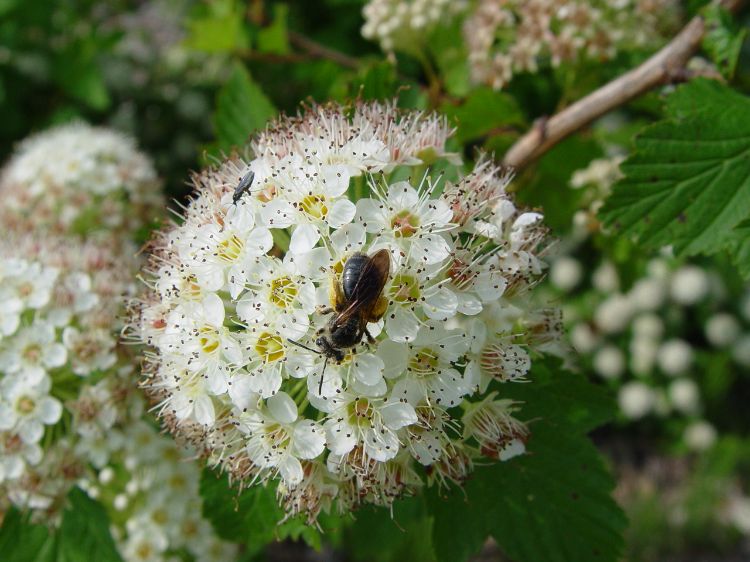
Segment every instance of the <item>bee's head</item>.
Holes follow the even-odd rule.
[[[317,346],[323,349],[324,349],[328,346],[328,342],[325,336],[323,335],[322,335],[316,339],[315,342]]]

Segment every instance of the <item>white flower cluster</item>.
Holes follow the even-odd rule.
[[[61,235],[82,234],[89,235],[96,231],[120,231],[125,239],[133,239],[136,232],[151,223],[163,203],[155,171],[149,160],[137,150],[133,140],[112,130],[93,127],[83,123],[74,123],[43,132],[22,142],[17,152],[4,169],[0,179],[0,196],[3,202],[0,212],[0,220],[8,228],[21,231],[38,231],[42,229]]]
[[[135,392],[134,354],[118,342],[125,301],[134,295],[133,275],[137,270],[136,249],[119,229],[124,223],[112,217],[113,231],[102,230],[89,240],[45,221],[26,226],[23,217],[31,217],[46,196],[43,191],[15,216],[6,208],[0,241],[0,515],[12,505],[30,511],[34,520],[52,526],[58,525],[70,489],[77,485],[112,509],[114,529],[122,555],[127,562],[167,560],[169,556],[187,551],[195,560],[234,560],[234,548],[220,542],[202,516],[197,490],[200,468],[181,459],[177,447],[144,421],[143,398]],[[104,145],[118,135],[77,125],[67,134],[79,140],[66,147],[69,152],[58,165],[70,165],[68,180],[55,186],[90,188],[95,178],[113,179],[112,161],[91,159],[91,144],[97,135]],[[19,177],[18,161],[42,167],[22,171],[29,178],[42,178],[51,165],[37,147],[49,144],[39,135],[32,160],[22,154],[13,161],[3,177]],[[107,198],[120,198],[122,186],[102,191],[99,209],[109,208]],[[145,156],[127,158],[131,164],[153,173]],[[35,189],[53,189],[53,183],[41,181]],[[60,129],[50,132],[52,139],[65,140]],[[158,518],[157,506],[169,512],[169,517]],[[89,168],[74,175],[75,167],[80,164]],[[46,157],[53,160],[61,154],[59,149]],[[74,190],[55,194],[74,197]],[[121,517],[127,507],[128,518]]]
[[[553,67],[585,58],[599,60],[611,59],[622,47],[652,47],[658,44],[672,25],[679,12],[678,3],[674,0],[535,0],[480,0],[464,22],[464,38],[468,49],[471,74],[474,81],[499,89],[507,85],[515,74],[522,72],[536,72],[542,60],[548,60]]]
[[[75,451],[79,458],[70,465],[107,461],[96,444],[104,439],[119,415],[121,401],[115,398],[111,385],[115,383],[115,375],[96,382],[104,372],[116,372],[118,360],[116,315],[133,285],[129,277],[136,268],[129,254],[119,254],[121,247],[103,240],[83,243],[77,240],[38,240],[27,234],[3,234],[0,238],[0,309],[3,313],[0,329],[0,486],[15,505],[48,511],[58,507],[56,491],[66,492],[65,487],[52,482],[53,478],[40,478],[35,466],[42,464],[42,472],[57,471],[61,462],[42,462],[47,453],[40,443],[46,434],[45,444],[61,438],[50,447],[60,449],[68,458]],[[73,430],[64,435],[63,427],[70,422]]]
[[[362,11],[365,21],[361,31],[366,39],[377,40],[384,51],[391,52],[395,50],[419,52],[426,41],[430,32],[441,23],[449,20],[466,9],[467,0],[369,0]]]
[[[724,283],[717,272],[691,264],[680,265],[666,258],[657,258],[648,263],[645,274],[636,280],[628,290],[621,290],[619,277],[613,265],[607,262],[600,264],[591,274],[592,289],[585,292],[579,301],[568,297],[567,319],[571,321],[570,338],[574,347],[597,374],[618,388],[620,410],[627,419],[636,420],[652,414],[660,416],[675,414],[686,420],[683,438],[693,449],[704,449],[715,440],[716,432],[701,416],[703,409],[696,358],[701,353],[723,350],[741,369],[750,367],[747,350],[750,342],[750,315],[743,321],[746,311],[730,309],[743,299],[728,300],[729,285]],[[572,256],[565,256],[552,263],[550,279],[560,291],[569,295],[582,280],[582,267]],[[693,334],[696,322],[704,327],[705,340]],[[570,261],[578,264],[574,281]],[[559,265],[565,274],[554,274]]]
[[[195,178],[196,193],[181,223],[155,239],[148,292],[138,304],[132,327],[134,337],[152,347],[145,383],[172,431],[191,441],[243,485],[279,478],[278,494],[288,513],[305,512],[311,520],[334,503],[343,512],[363,503],[388,504],[397,496],[416,490],[425,474],[432,480],[462,482],[478,456],[506,459],[523,452],[528,430],[513,415],[519,406],[500,397],[503,383],[526,379],[533,351],[553,348],[561,323],[553,310],[530,308],[528,293],[543,269],[537,253],[545,234],[539,213],[518,211],[505,193],[508,175],[485,159],[463,177],[444,146],[451,132],[442,119],[375,103],[316,107],[296,118],[284,118],[251,142],[252,160],[231,159]],[[433,179],[428,170],[437,159],[449,171]]]
[[[159,434],[158,429],[142,418],[111,432],[108,437],[112,450],[112,461],[101,468],[95,478],[80,481],[79,485],[92,497],[98,499],[111,514],[112,532],[121,555],[128,562],[157,562],[181,559],[178,554],[185,551],[192,559],[204,562],[225,562],[238,559],[237,547],[218,538],[210,524],[202,515],[202,502],[199,492],[200,468],[197,462],[189,462],[185,451],[180,450],[173,440]],[[140,405],[139,397],[134,403]]]

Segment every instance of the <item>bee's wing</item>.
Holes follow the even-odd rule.
[[[336,319],[336,324],[341,324],[359,311],[363,310],[368,311],[376,305],[390,274],[390,252],[386,249],[381,249],[369,258],[360,275],[359,279],[352,292],[349,305]]]

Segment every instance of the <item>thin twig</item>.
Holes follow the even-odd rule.
[[[684,80],[686,76],[685,66],[691,57],[699,48],[705,31],[705,22],[703,17],[699,15],[694,17],[672,41],[639,66],[593,92],[551,117],[538,120],[533,127],[510,148],[503,158],[503,164],[519,169],[524,167],[564,139],[601,116],[633,99],[656,86],[678,80]],[[729,10],[736,11],[744,0],[729,0],[720,3]]]
[[[288,37],[292,45],[303,50],[314,58],[330,60],[344,67],[354,69],[360,68],[360,62],[355,58],[316,42],[302,34],[289,30]]]

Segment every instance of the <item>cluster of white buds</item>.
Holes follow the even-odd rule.
[[[365,22],[362,28],[362,34],[366,39],[377,40],[384,51],[389,52],[396,50],[410,52],[420,52],[429,38],[429,34],[440,24],[448,21],[465,10],[468,4],[466,0],[370,0],[362,9]]]
[[[232,158],[194,178],[196,191],[181,224],[161,233],[154,239],[148,291],[134,306],[132,336],[150,346],[144,383],[171,431],[191,441],[242,486],[278,479],[278,496],[288,513],[305,513],[313,521],[321,509],[351,510],[361,503],[388,504],[399,495],[411,493],[425,481],[464,481],[479,456],[506,459],[523,452],[528,431],[514,416],[520,406],[502,398],[502,384],[526,379],[534,352],[554,348],[561,322],[554,310],[531,308],[529,295],[544,266],[537,255],[545,235],[540,213],[518,211],[504,191],[510,176],[484,158],[469,175],[461,175],[456,156],[446,153],[445,144],[452,132],[443,118],[398,110],[392,105],[358,103],[350,107],[314,106],[296,118],[282,118],[252,141],[248,161]],[[446,173],[430,174],[436,162]]]
[[[133,140],[113,130],[92,127],[82,122],[56,128],[31,137],[23,142],[0,176],[0,196],[3,202],[0,212],[0,222],[10,229],[37,232],[41,229],[57,235],[90,235],[97,231],[119,233],[121,239],[132,240],[138,232],[150,224],[163,206],[163,200],[155,171],[150,161],[138,151]]]
[[[179,554],[186,552],[192,560],[204,562],[224,562],[238,559],[237,546],[218,539],[209,521],[202,517],[202,501],[199,493],[200,467],[198,463],[187,459],[195,454],[181,449],[172,439],[159,434],[159,430],[149,421],[133,418],[134,422],[111,431],[108,437],[112,449],[110,462],[100,469],[96,478],[80,481],[79,485],[91,496],[99,500],[110,514],[112,533],[121,556],[128,562],[156,562],[183,559]],[[139,406],[142,401],[140,397],[133,402]]]
[[[564,256],[552,262],[550,278],[557,290],[567,295],[566,319],[570,322],[570,342],[594,372],[611,383],[618,391],[620,410],[627,420],[637,420],[650,415],[665,416],[674,415],[683,420],[684,442],[694,449],[705,449],[715,441],[716,432],[702,417],[703,403],[699,383],[701,377],[696,357],[704,353],[725,353],[741,369],[749,367],[747,348],[750,341],[750,331],[744,311],[736,309],[742,298],[727,298],[733,282],[725,283],[717,271],[690,264],[683,264],[668,258],[656,258],[648,263],[642,276],[636,279],[627,290],[621,290],[619,277],[613,265],[607,262],[600,264],[591,274],[590,285],[584,282],[580,266],[574,282],[561,274],[554,275],[559,260],[563,273],[574,270],[568,262],[576,261],[574,257]],[[704,325],[705,339],[695,335],[695,322]],[[575,298],[576,287],[581,298]]]
[[[522,72],[536,72],[541,62],[546,59],[554,67],[582,59],[605,60],[613,58],[620,49],[629,47],[650,48],[657,45],[673,26],[679,11],[676,0],[586,0],[480,0],[463,24],[472,80],[499,89],[507,85],[515,74]]]

